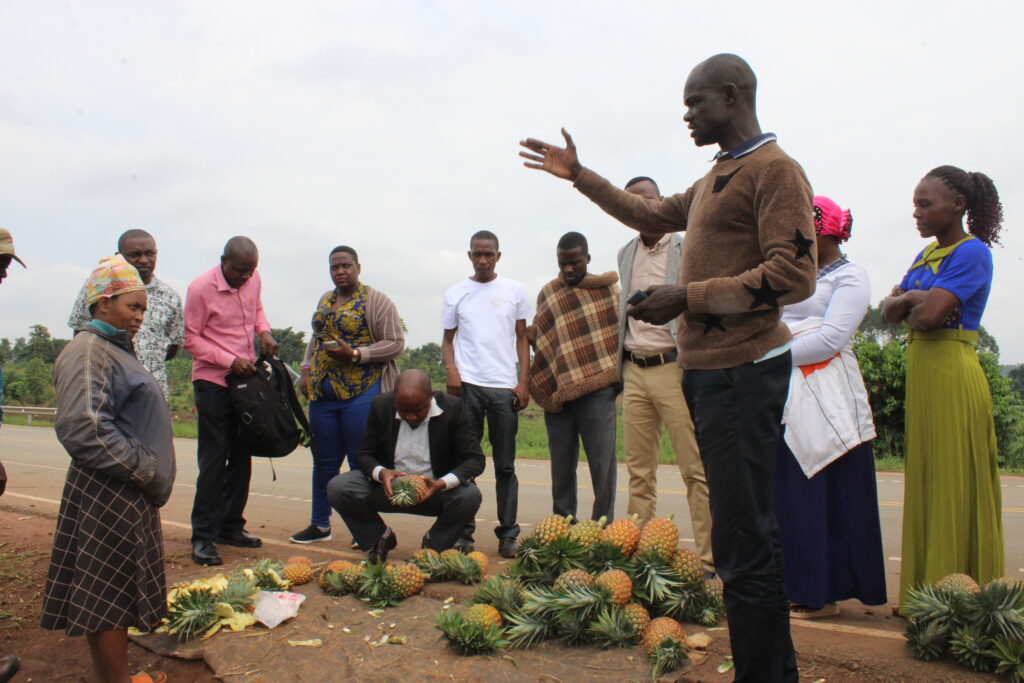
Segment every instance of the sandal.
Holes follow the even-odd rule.
[[[818,609],[814,609],[798,603],[791,603],[790,608],[790,617],[797,619],[813,619],[825,617],[835,616],[840,613],[840,607],[835,603],[827,603],[822,607]]]
[[[141,672],[130,677],[130,683],[165,683],[169,680],[166,674],[158,671],[152,672]]]

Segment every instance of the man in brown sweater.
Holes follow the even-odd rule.
[[[658,201],[623,192],[580,164],[572,138],[563,130],[565,149],[532,139],[524,141],[526,165],[572,181],[577,189],[618,220],[643,233],[657,235],[686,229],[687,236],[678,285],[651,286],[647,300],[629,310],[630,316],[659,325],[681,315],[678,338],[680,362],[684,369],[684,393],[692,416],[711,494],[712,544],[717,569],[723,581],[737,681],[798,681],[798,675],[788,622],[788,602],[784,592],[782,555],[771,497],[774,463],[791,367],[790,334],[780,319],[780,306],[801,301],[813,293],[816,273],[811,190],[801,167],[778,147],[773,134],[762,132],[755,112],[756,77],[745,61],[734,55],[714,55],[693,69],[684,86],[685,119],[698,146],[717,144],[720,148],[709,173],[684,192]]]

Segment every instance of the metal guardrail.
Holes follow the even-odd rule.
[[[27,416],[27,424],[31,427],[34,417],[47,418],[56,418],[57,409],[53,407],[13,406],[0,406],[0,410],[6,415],[23,415]]]

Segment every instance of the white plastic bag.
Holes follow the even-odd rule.
[[[255,598],[254,618],[269,628],[273,628],[286,620],[296,616],[302,603],[307,598],[303,594],[291,592],[267,591],[258,591]]]

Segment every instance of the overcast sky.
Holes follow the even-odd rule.
[[[619,185],[634,175],[652,175],[666,192],[681,191],[706,172],[714,149],[693,147],[682,122],[681,88],[692,65],[717,52],[736,52],[748,60],[759,77],[760,121],[804,167],[815,189],[854,211],[855,225],[847,253],[869,270],[876,301],[898,281],[923,245],[910,214],[913,187],[928,170],[943,163],[986,172],[996,181],[1006,211],[1004,246],[995,248],[995,283],[983,324],[998,338],[1004,363],[1024,362],[1024,318],[1019,311],[1024,282],[1022,103],[1022,11],[1016,2],[695,3],[671,2],[161,2],[0,0],[0,225],[11,230],[28,271],[14,264],[0,291],[0,336],[23,337],[35,322],[66,338],[69,309],[85,276],[125,229],[141,226],[156,235],[160,251],[157,274],[184,295],[189,280],[216,264],[224,242],[235,233],[251,236],[260,248],[265,307],[273,326],[306,329],[318,295],[330,287],[326,257],[333,245],[349,244],[359,251],[364,281],[393,297],[409,328],[409,346],[440,340],[439,309],[444,289],[472,272],[465,254],[471,233],[487,227],[501,238],[499,273],[522,281],[531,299],[556,272],[554,244],[570,228],[589,236],[595,273],[615,269],[615,251],[634,234],[601,212],[566,182],[520,166],[517,141],[528,136],[555,141],[563,124],[575,136],[582,162]]]

